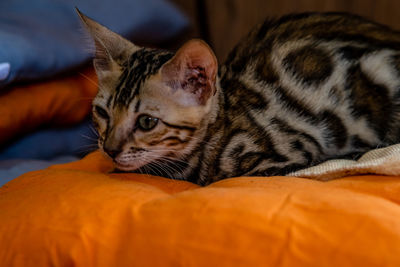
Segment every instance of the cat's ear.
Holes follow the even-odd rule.
[[[163,65],[161,69],[162,80],[175,90],[183,90],[186,96],[181,101],[190,102],[184,104],[196,104],[205,105],[211,96],[215,94],[216,90],[216,79],[218,67],[217,59],[209,46],[202,40],[195,39],[187,42],[178,50],[173,58]]]
[[[76,8],[76,10],[81,20],[93,39],[96,51],[95,50],[94,66],[98,74],[105,72],[111,71],[116,68],[126,60],[133,53],[140,48],[116,33],[110,30],[88,17],[83,14]]]

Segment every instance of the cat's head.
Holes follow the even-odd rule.
[[[157,164],[162,161],[166,162],[180,159],[192,151],[194,146],[199,142],[199,136],[209,122],[211,114],[216,109],[217,95],[217,59],[207,44],[200,40],[192,40],[183,45],[176,53],[139,47],[82,14],[78,12],[83,22],[94,41],[96,50],[94,61],[94,65],[99,81],[99,91],[93,102],[93,119],[99,133],[99,145],[102,150],[113,159],[117,168],[126,171],[132,171],[150,163]]]

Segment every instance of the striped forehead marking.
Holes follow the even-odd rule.
[[[140,88],[145,80],[151,75],[155,74],[161,67],[167,61],[173,57],[173,53],[168,51],[142,48],[132,54],[130,58],[124,63],[123,67],[123,71],[120,77],[119,82],[115,90],[115,97],[114,106],[117,105],[127,106],[139,93]]]

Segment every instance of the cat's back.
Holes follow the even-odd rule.
[[[249,113],[253,124],[261,127],[278,143],[284,143],[283,132],[302,134],[308,137],[326,155],[336,155],[351,153],[355,151],[364,151],[370,148],[400,141],[400,91],[400,34],[386,26],[375,23],[361,17],[344,13],[304,13],[285,16],[274,20],[268,20],[259,25],[244,38],[230,54],[220,71],[221,79],[221,87],[225,90],[227,106],[234,106],[236,114]]]
[[[377,23],[356,15],[340,12],[332,12],[322,13],[312,12],[310,13],[290,14],[277,19],[268,19],[258,25],[246,36],[238,43],[228,56],[222,69],[227,69],[237,74],[244,71],[248,64],[256,62],[262,55],[271,53],[275,49],[284,44],[287,51],[302,47],[308,44],[329,43],[329,46],[341,46],[345,45],[355,48],[369,46],[369,51],[387,48],[400,50],[400,33],[384,25]],[[361,56],[360,51],[346,51],[348,55],[353,53],[352,57]]]

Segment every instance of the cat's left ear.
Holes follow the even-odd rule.
[[[100,77],[104,74],[116,68],[124,62],[129,56],[140,48],[124,38],[118,34],[110,30],[88,17],[83,14],[76,8],[78,14],[86,29],[87,29],[94,41],[96,51],[95,52],[95,57],[93,61],[97,73]]]
[[[218,67],[217,59],[209,46],[202,40],[195,39],[187,42],[179,49],[173,58],[163,65],[161,72],[162,78],[164,82],[175,90],[181,90],[180,95],[184,95],[180,100],[187,102],[183,104],[191,105],[196,104],[205,105],[211,96],[215,95],[216,89],[216,79]]]

